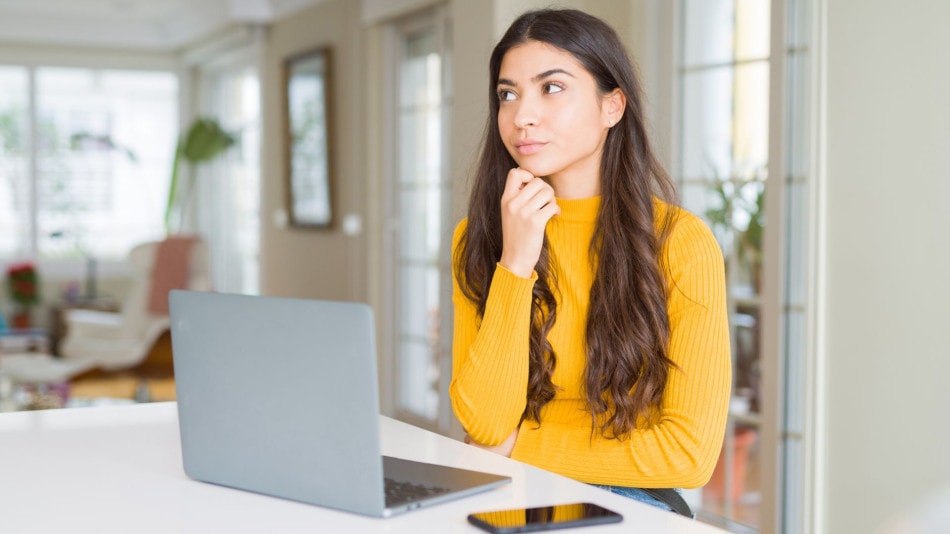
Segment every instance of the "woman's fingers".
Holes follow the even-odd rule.
[[[535,177],[523,169],[517,168],[509,172],[501,202],[502,214],[503,247],[501,264],[516,274],[523,277],[530,276],[540,256],[546,224],[551,218],[559,213],[553,188],[542,179]]]
[[[529,172],[520,168],[514,168],[509,171],[506,181],[505,192],[507,194],[515,194],[522,189],[524,185],[535,179],[535,177]]]
[[[511,456],[520,428],[520,427],[514,430],[501,444],[492,446],[482,444],[475,441],[466,433],[463,442],[507,457]]]
[[[540,210],[550,203],[556,202],[553,188],[542,179],[533,176],[521,169],[513,169],[509,173],[509,177],[502,200],[503,209],[510,215],[519,216],[523,218],[532,218]]]

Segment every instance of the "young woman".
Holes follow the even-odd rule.
[[[575,10],[539,10],[518,17],[494,49],[490,61],[490,114],[466,218],[456,229],[454,240],[454,323],[453,378],[449,391],[454,411],[467,433],[466,441],[522,461],[656,505],[665,506],[637,488],[689,488],[703,486],[711,476],[722,444],[732,381],[722,252],[704,222],[674,205],[675,192],[670,179],[654,157],[646,133],[639,83],[620,39],[604,21]]]

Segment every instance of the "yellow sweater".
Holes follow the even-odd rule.
[[[577,200],[557,200],[562,212],[548,223],[546,231],[557,274],[557,319],[548,336],[558,360],[552,379],[558,389],[555,398],[541,409],[541,422],[526,421],[521,425],[512,458],[588,483],[638,487],[700,487],[708,481],[717,461],[724,434],[731,383],[731,367],[723,260],[720,248],[706,225],[697,217],[676,207],[676,221],[663,252],[671,281],[668,303],[670,326],[669,356],[680,369],[671,369],[656,425],[634,430],[626,440],[604,438],[598,430],[592,434],[591,419],[584,402],[585,332],[590,290],[594,274],[587,252],[600,205],[600,197]],[[531,293],[537,274],[525,280],[498,264],[492,280],[484,316],[480,322],[474,305],[462,294],[456,279],[453,294],[454,311],[453,378],[449,389],[455,415],[475,442],[493,445],[503,442],[517,427],[526,404]],[[467,221],[462,221],[456,229],[452,249],[456,248]],[[658,214],[670,207],[657,202]]]

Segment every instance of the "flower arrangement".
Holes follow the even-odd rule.
[[[22,308],[27,309],[34,305],[39,303],[40,298],[39,291],[39,279],[37,271],[34,265],[29,262],[23,262],[9,266],[7,273],[7,287],[8,293],[12,301]]]

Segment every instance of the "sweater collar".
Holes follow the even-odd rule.
[[[562,212],[557,217],[558,220],[566,222],[576,222],[591,223],[596,222],[601,203],[601,196],[596,196],[592,197],[579,199],[565,199],[557,198],[556,201]]]

